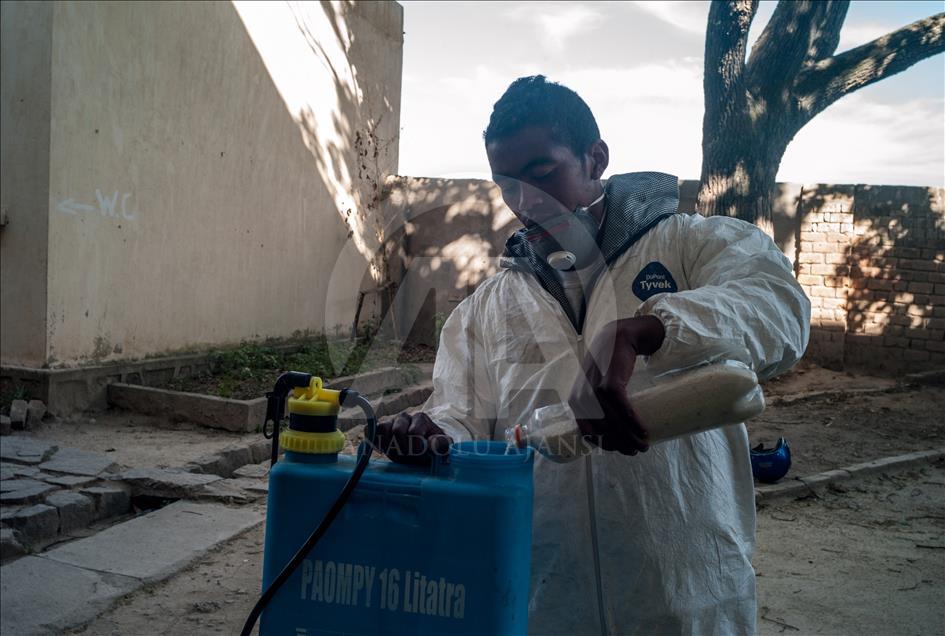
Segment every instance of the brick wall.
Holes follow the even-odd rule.
[[[812,329],[807,358],[837,368],[864,368],[894,372],[908,372],[945,366],[945,190],[931,188],[857,185],[853,186],[804,186],[798,203],[795,269],[812,302]]]
[[[850,240],[854,230],[853,206],[854,186],[803,187],[798,203],[795,269],[799,281],[807,293],[812,305],[811,338],[807,356],[836,368],[843,367],[847,319],[846,298],[851,284],[848,260]]]

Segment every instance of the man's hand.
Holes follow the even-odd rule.
[[[402,413],[378,423],[377,434],[378,449],[395,462],[414,465],[429,465],[434,455],[446,455],[453,440],[423,412],[410,415]]]
[[[626,387],[634,370],[636,355],[650,355],[659,349],[665,336],[663,324],[653,315],[616,320],[606,325],[593,341],[582,363],[582,372],[575,382],[569,400],[569,404],[585,437],[605,450],[631,455],[648,450],[648,432],[644,423],[639,420],[628,397]]]

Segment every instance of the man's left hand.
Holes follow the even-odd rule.
[[[618,320],[607,324],[593,341],[582,363],[582,373],[574,383],[569,400],[569,404],[585,437],[605,450],[630,455],[649,449],[647,430],[634,411],[627,393],[627,385],[633,373],[636,355],[650,355],[659,349],[666,334],[662,322],[654,316],[639,316]]]

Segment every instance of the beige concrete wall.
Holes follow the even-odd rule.
[[[372,286],[385,275],[378,249],[385,237],[377,199],[384,176],[397,170],[403,9],[397,4],[89,2],[54,4],[52,11],[51,135],[48,201],[49,216],[48,361],[54,367],[133,358],[272,337],[289,337],[296,331],[350,328],[359,286]]]
[[[53,4],[44,2],[2,2],[0,6],[0,59],[2,63],[0,90],[0,207],[4,225],[0,231],[0,358],[7,364],[40,367],[46,361],[46,298],[49,160],[50,65]]]

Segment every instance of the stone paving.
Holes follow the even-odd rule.
[[[108,455],[63,446],[23,434],[3,436],[0,446],[0,556],[3,562],[0,584],[3,602],[0,630],[3,634],[54,634],[89,621],[119,598],[141,587],[172,575],[216,545],[263,521],[257,501],[267,495],[270,442],[261,438],[245,446],[231,446],[175,469],[135,468],[117,465]],[[134,502],[143,500],[160,509],[138,515]],[[42,553],[45,546],[61,543]],[[242,504],[238,509],[222,504]]]
[[[6,560],[46,544],[98,520],[130,512],[130,492],[127,488],[107,481],[119,468],[107,455],[60,447],[56,444],[26,436],[12,435],[3,437],[0,448],[0,525],[4,531],[0,558]]]
[[[0,633],[24,636],[35,634],[56,634],[89,621],[119,598],[145,585],[165,579],[199,558],[215,546],[259,524],[264,519],[259,511],[248,508],[231,508],[220,504],[179,502],[120,524],[86,538],[77,540],[35,556],[25,556],[2,567],[0,590],[3,600],[3,611],[0,615]]]
[[[36,440],[28,437],[10,436],[0,442],[0,461],[6,461],[21,464],[38,464],[48,460],[59,450],[57,445],[41,440]]]
[[[3,437],[0,447],[0,527],[3,531],[0,547],[0,559],[5,562],[71,536],[92,524],[131,513],[135,510],[134,501],[139,497],[149,498],[148,507],[182,499],[213,501],[228,503],[249,503],[266,495],[266,483],[258,479],[247,479],[266,475],[268,466],[236,475],[242,469],[269,460],[270,442],[262,438],[247,445],[233,445],[177,468],[168,469],[124,467],[118,464],[105,454],[61,446],[53,442],[17,434]]]

